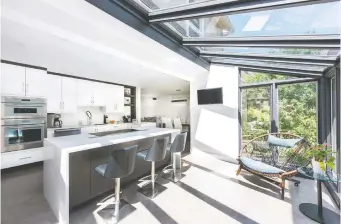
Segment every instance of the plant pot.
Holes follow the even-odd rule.
[[[314,173],[319,173],[324,174],[326,171],[326,165],[324,162],[324,170],[321,168],[320,163],[321,162],[315,161],[313,158],[312,160],[312,165]]]

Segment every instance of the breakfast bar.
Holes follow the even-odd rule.
[[[136,145],[138,146],[138,152],[146,149],[151,146],[154,139],[168,137],[172,143],[176,135],[181,131],[176,129],[154,128],[150,129],[125,129],[113,132],[92,133],[54,138],[47,138],[46,141],[50,144],[48,155],[48,159],[44,161],[44,194],[54,213],[58,219],[60,224],[69,224],[69,215],[72,208],[81,205],[89,200],[109,191],[113,191],[114,181],[103,178],[95,173],[95,167],[108,161],[109,149],[113,150]],[[121,184],[125,184],[150,173],[150,164],[143,160],[136,158],[134,171],[129,176],[122,178]],[[170,156],[167,152],[166,159],[155,163],[156,168],[163,167],[170,163]]]

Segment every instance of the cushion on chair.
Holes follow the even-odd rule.
[[[108,164],[107,163],[105,164],[100,165],[95,168],[95,171],[101,175],[104,176],[105,171]]]
[[[142,159],[145,160],[146,157],[148,153],[148,150],[143,150],[145,151],[141,151],[137,153],[137,156]]]
[[[276,137],[270,134],[269,133],[268,139],[268,143],[276,146],[287,147],[292,147],[302,140],[302,138],[294,139],[284,139]]]
[[[260,161],[256,161],[252,159],[245,157],[240,157],[240,162],[245,166],[257,172],[262,173],[273,174],[277,174],[286,172],[280,169],[269,165],[261,162]]]

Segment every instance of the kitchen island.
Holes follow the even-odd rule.
[[[138,145],[138,151],[144,150],[150,147],[155,138],[160,138],[169,137],[172,143],[176,135],[181,131],[176,129],[154,128],[150,129],[131,130],[121,131],[120,134],[114,133],[102,136],[97,134],[97,135],[86,134],[67,136],[56,138],[47,138],[46,141],[51,145],[48,159],[44,161],[44,194],[60,224],[69,224],[69,214],[71,209],[76,206],[83,204],[89,200],[113,189],[114,181],[106,179],[98,175],[93,169],[97,166],[107,162],[110,148],[117,149],[134,145]],[[150,163],[137,158],[134,171],[130,176],[121,179],[123,185],[150,173]],[[164,166],[170,162],[170,156],[168,153],[165,160],[156,163],[156,167],[160,167]]]

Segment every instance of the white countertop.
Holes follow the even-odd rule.
[[[176,133],[180,131],[176,129],[156,128],[152,128],[146,130],[138,131],[127,133],[97,137],[86,133],[78,135],[67,136],[61,137],[56,137],[46,138],[45,140],[53,145],[58,148],[62,150],[69,153],[91,149],[109,145],[132,141],[159,135]],[[94,138],[88,138],[92,136]]]

